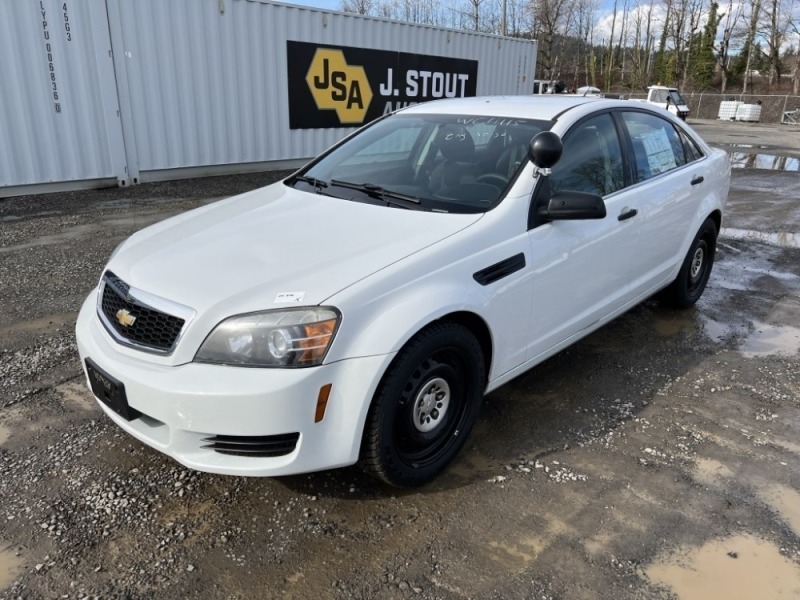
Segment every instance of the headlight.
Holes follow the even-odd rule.
[[[321,307],[259,312],[231,317],[218,324],[201,346],[195,357],[195,361],[239,366],[262,367],[303,367],[319,365],[324,358],[336,332],[341,317],[337,309]]]

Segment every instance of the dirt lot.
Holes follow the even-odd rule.
[[[239,479],[191,472],[119,431],[96,407],[84,383],[72,338],[79,303],[95,284],[110,250],[129,233],[173,213],[270,182],[278,173],[146,185],[127,189],[56,194],[0,200],[0,598],[360,598],[712,599],[800,597],[800,175],[796,172],[735,170],[717,265],[706,293],[696,309],[673,313],[650,301],[487,397],[480,423],[457,463],[432,486],[408,492],[382,487],[354,468],[282,479]],[[739,135],[712,122],[695,124],[712,141],[774,146],[774,152],[798,152],[797,131],[776,142],[774,132],[747,125]]]

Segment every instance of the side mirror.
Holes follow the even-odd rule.
[[[528,153],[529,158],[534,165],[541,169],[548,169],[554,166],[558,161],[562,155],[563,147],[562,141],[558,135],[550,131],[543,131],[534,136],[530,144]]]
[[[594,194],[572,191],[558,192],[550,198],[547,207],[539,208],[539,216],[543,221],[562,220],[602,219],[606,217],[606,208],[602,197]]]

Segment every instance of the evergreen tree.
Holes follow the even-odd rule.
[[[670,18],[671,4],[668,4],[663,27],[654,66],[653,73],[656,82],[664,85],[668,85],[667,80],[672,80],[672,76],[668,64],[668,58],[666,52],[666,47],[668,36],[668,29]]]
[[[714,43],[716,36],[720,16],[718,10],[719,6],[717,2],[712,0],[709,9],[708,19],[704,30],[700,36],[699,44],[696,45],[696,54],[693,58],[694,70],[693,76],[695,87],[701,90],[709,88],[712,82],[715,61],[714,54]]]

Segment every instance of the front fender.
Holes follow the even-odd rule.
[[[342,324],[328,356],[328,361],[333,361],[356,357],[390,354],[396,353],[417,333],[428,325],[453,313],[460,312],[471,312],[486,322],[485,308],[489,302],[489,292],[476,287],[465,294],[463,282],[445,281],[425,282],[418,285],[408,285],[376,297],[366,303],[352,308],[342,307]],[[340,306],[334,297],[329,304]]]
[[[453,313],[466,312],[476,316],[485,324],[491,346],[492,365],[488,372],[490,380],[524,362],[527,342],[526,334],[530,323],[533,274],[530,244],[524,225],[527,218],[528,196],[507,200],[472,227],[391,265],[326,299],[325,304],[334,306],[342,312],[342,321],[325,362],[352,358],[396,353],[418,332],[428,325]],[[514,268],[492,279],[482,280],[478,273],[521,255],[524,259],[516,263]]]

